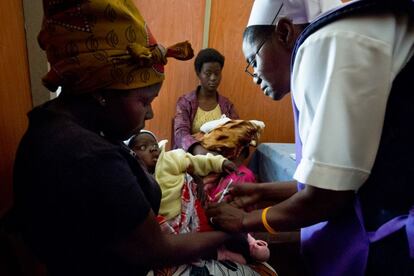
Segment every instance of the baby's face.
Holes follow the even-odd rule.
[[[159,149],[157,141],[150,134],[144,133],[142,133],[137,136],[135,145],[133,148],[134,151],[141,160],[143,161],[147,168],[150,173],[154,173],[156,164],[160,153],[160,149]]]

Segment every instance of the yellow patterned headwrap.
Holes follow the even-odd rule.
[[[167,62],[167,57],[174,57],[180,60],[190,60],[194,55],[190,43],[186,41],[174,45],[166,49],[157,43],[137,8],[131,0],[43,0],[44,15],[42,28],[37,39],[41,47],[46,52],[51,69],[43,79],[43,83],[49,90],[54,91],[61,85],[73,93],[80,94],[95,91],[102,88],[111,89],[132,89],[152,85],[164,81],[164,66]]]

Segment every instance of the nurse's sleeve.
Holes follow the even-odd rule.
[[[302,159],[293,177],[300,182],[320,188],[342,191],[347,190],[358,190],[368,177],[373,166],[379,145],[386,107],[391,85],[391,47],[383,42],[351,32],[343,32],[339,32],[310,37],[300,48],[296,57],[293,75],[292,94],[299,112],[298,123],[299,134],[303,145],[302,152]]]

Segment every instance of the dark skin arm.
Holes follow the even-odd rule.
[[[231,235],[218,231],[175,235],[171,234],[163,234],[153,212],[150,211],[145,221],[137,226],[129,236],[115,244],[111,248],[115,253],[123,259],[132,264],[150,268],[154,268],[188,263],[200,257],[211,257],[216,255],[217,247],[231,239]]]
[[[323,221],[325,221],[339,215],[344,210],[351,207],[355,195],[354,191],[335,191],[322,189],[307,185],[305,189],[295,193],[290,197],[271,207],[268,211],[267,216],[267,220],[270,226],[277,231],[291,231]],[[214,223],[222,229],[232,232],[249,231],[266,231],[263,225],[261,218],[262,210],[256,210],[248,213],[238,207],[246,206],[246,201],[243,203],[242,197],[236,197],[232,203],[211,204],[207,210],[207,215],[214,218]],[[272,198],[279,199],[283,198],[283,193],[288,196],[289,184],[284,188],[277,187],[278,183],[273,183],[274,189],[273,193],[265,194],[258,192],[263,195],[258,197],[254,200],[259,200],[262,198]],[[263,189],[268,191],[272,190],[266,183],[265,188],[258,186],[258,190]],[[253,201],[252,197],[248,198]]]
[[[276,186],[275,183],[247,183],[240,185],[235,186],[231,189],[230,193],[233,198],[232,205],[236,206],[240,208],[248,208],[254,205],[258,207],[261,206],[266,207],[280,202],[287,199],[297,192],[297,186],[295,181],[288,181],[286,182],[278,182]]]
[[[215,152],[209,151],[206,149],[200,144],[197,143],[195,144],[189,148],[189,152],[194,155],[207,155],[205,154],[210,153],[216,155],[218,154]]]

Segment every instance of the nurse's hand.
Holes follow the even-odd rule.
[[[263,196],[262,190],[261,188],[261,184],[257,183],[244,183],[240,185],[234,185],[232,189],[231,188],[229,192],[232,198],[231,203],[233,206],[244,209],[249,209],[262,200]]]
[[[243,220],[247,213],[243,210],[236,207],[231,204],[227,203],[220,203],[216,204],[212,203],[207,206],[206,211],[206,215],[208,216],[209,220],[213,226],[225,231],[232,232],[245,232],[244,229]]]

